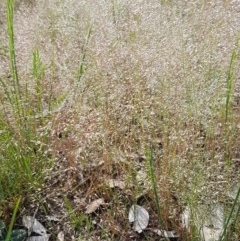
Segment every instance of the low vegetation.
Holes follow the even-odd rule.
[[[35,218],[45,226],[47,234],[44,240],[58,240],[165,240],[240,240],[240,221],[238,217],[240,212],[240,68],[239,41],[240,34],[239,15],[239,1],[215,1],[121,0],[92,1],[76,0],[38,0],[7,0],[0,3],[0,113],[0,240],[24,240],[29,232],[29,220]],[[128,220],[137,221],[128,213],[134,210],[132,205],[150,218],[142,221],[146,227],[137,227],[135,222],[132,227]],[[218,210],[217,221],[206,224],[206,219],[213,219],[213,210]],[[207,232],[215,233],[212,238],[207,237]],[[17,230],[21,230],[21,235],[16,238]]]

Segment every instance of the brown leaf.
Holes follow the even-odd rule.
[[[57,241],[64,241],[64,235],[63,231],[62,231],[58,233],[57,237]]]
[[[98,198],[100,199],[97,199],[92,202],[86,207],[86,211],[85,212],[86,214],[90,214],[94,212],[103,204],[104,204],[104,199],[102,198]]]
[[[121,189],[124,189],[125,187],[125,183],[123,181],[114,179],[109,179],[108,182],[109,187],[112,188],[117,187]]]

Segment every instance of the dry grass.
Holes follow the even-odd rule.
[[[49,150],[54,157],[54,167],[47,170],[46,185],[39,193],[39,200],[34,196],[31,200],[43,207],[42,215],[46,214],[59,216],[66,225],[64,231],[69,239],[72,234],[78,240],[98,240],[158,240],[156,235],[148,234],[144,237],[131,233],[127,218],[128,209],[132,203],[137,202],[145,206],[149,211],[151,216],[150,227],[158,227],[157,210],[149,176],[149,163],[145,154],[151,146],[153,151],[154,167],[161,205],[161,218],[165,229],[178,231],[184,237],[185,231],[180,229],[180,219],[179,215],[185,206],[195,207],[199,203],[212,203],[217,200],[226,203],[227,193],[239,180],[240,139],[239,112],[240,60],[238,55],[234,65],[234,86],[230,112],[229,123],[225,124],[226,92],[226,83],[230,60],[234,48],[239,48],[238,41],[240,31],[239,18],[239,1],[144,1],[109,0],[93,1],[75,0],[63,1],[59,0],[23,1],[16,1],[15,28],[17,63],[22,84],[32,85],[31,63],[33,49],[38,48],[46,70],[44,81],[43,107],[47,109],[50,94],[54,103],[48,124],[51,128]],[[0,4],[0,27],[4,29],[0,34],[0,77],[7,79],[8,74],[6,21],[3,0]],[[93,218],[84,214],[84,207],[96,198],[103,198],[107,204]],[[113,178],[124,181],[126,186],[123,190],[109,188],[108,181]],[[84,74],[77,85],[79,65],[85,50]],[[93,29],[88,44],[85,44],[90,25]],[[69,215],[69,204],[74,210],[75,216]],[[26,206],[30,202],[26,196]],[[53,233],[58,231],[53,227]],[[32,92],[33,103],[35,97]]]

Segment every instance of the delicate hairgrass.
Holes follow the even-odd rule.
[[[104,159],[104,177],[112,174],[112,160],[119,160],[126,155],[112,152],[112,148],[126,154],[127,162],[131,161],[133,168],[123,168],[119,174],[114,173],[114,177],[123,179],[125,174],[133,178],[134,185],[133,196],[136,197],[142,187],[136,181],[138,160],[128,161],[128,155],[143,155],[137,152],[151,139],[162,138],[164,156],[161,160],[161,171],[153,160],[153,153],[157,152],[159,147],[154,146],[147,150],[142,162],[146,162],[153,192],[153,200],[161,228],[168,226],[168,220],[171,209],[168,201],[173,191],[179,205],[188,206],[191,210],[193,219],[197,219],[196,214],[199,201],[205,202],[205,194],[201,191],[208,179],[213,180],[213,185],[207,188],[207,195],[211,195],[219,179],[218,170],[212,175],[212,166],[220,167],[223,153],[225,160],[231,159],[231,152],[228,148],[230,144],[237,145],[232,136],[232,125],[236,124],[231,111],[234,85],[234,76],[233,72],[237,58],[233,52],[230,65],[224,60],[222,53],[226,54],[224,48],[220,50],[219,46],[226,47],[223,38],[223,28],[219,30],[216,36],[212,23],[216,23],[218,27],[226,22],[222,9],[210,13],[212,6],[194,1],[184,3],[168,4],[173,1],[155,1],[154,6],[146,1],[118,1],[112,0],[107,4],[100,1],[96,4],[100,7],[98,22],[93,19],[94,26],[85,21],[83,16],[91,8],[91,15],[95,12],[91,0],[78,9],[74,4],[82,4],[77,1],[62,10],[62,1],[57,1],[59,7],[55,9],[55,1],[45,1],[44,5],[40,1],[36,4],[40,8],[49,3],[49,11],[38,9],[38,14],[43,12],[50,18],[37,26],[44,27],[48,26],[46,36],[40,36],[42,45],[35,48],[32,54],[32,82],[28,82],[28,72],[21,77],[22,70],[19,64],[17,69],[15,51],[9,53],[12,79],[15,83],[11,89],[7,78],[0,76],[0,82],[6,98],[3,102],[0,125],[1,132],[0,146],[5,151],[1,151],[0,190],[1,197],[12,196],[24,189],[41,174],[37,167],[42,165],[41,152],[42,139],[38,132],[38,116],[42,120],[44,106],[48,105],[48,117],[52,114],[55,99],[58,105],[66,100],[66,94],[56,86],[63,86],[76,96],[70,105],[72,110],[79,113],[73,116],[68,115],[68,109],[65,117],[53,124],[52,129],[68,128],[63,121],[71,122],[70,131],[78,143],[68,148],[66,152],[76,153],[81,152],[76,159],[76,166],[80,158],[86,165],[93,160]],[[74,227],[88,225],[86,216],[69,216]],[[16,46],[28,51],[32,49],[31,41],[21,41],[21,34],[25,31],[24,26],[19,33],[20,42]],[[193,220],[191,233],[187,238],[194,240],[199,239],[198,228]],[[196,134],[202,121],[204,130],[212,128],[205,138]],[[159,190],[161,179],[167,184],[174,171],[176,179],[171,179],[171,185],[162,185],[165,191]],[[49,80],[50,91],[43,90],[45,78]],[[235,213],[227,226],[236,225]],[[115,201],[111,219],[115,218],[115,207],[121,209]],[[224,114],[219,118],[217,109],[221,105]],[[222,78],[228,64],[228,78]],[[222,96],[226,97],[224,105],[218,103]],[[65,205],[70,215],[75,208],[68,208],[65,200]],[[12,41],[14,41],[13,28],[9,30]],[[88,70],[88,55],[93,60]],[[62,146],[55,148],[56,153],[63,150]],[[223,123],[223,128],[217,129],[219,122]],[[85,87],[83,92],[78,90],[80,85]],[[203,148],[196,148],[198,140]],[[25,66],[21,57],[17,61]],[[169,116],[165,116],[164,110],[169,111]],[[8,117],[9,103],[12,108]],[[67,35],[61,33],[62,29],[66,30]],[[89,43],[94,33],[94,42]],[[59,112],[59,118],[66,114]],[[14,44],[8,48],[15,50]],[[224,87],[227,79],[227,92]],[[62,23],[58,24],[60,14]],[[76,57],[76,53],[80,53],[80,58]],[[87,27],[87,34],[82,34]],[[41,121],[41,128],[46,123]],[[18,17],[22,20],[24,14]],[[164,121],[159,121],[163,115]],[[9,4],[14,1],[5,1]],[[70,38],[62,38],[63,35]]]

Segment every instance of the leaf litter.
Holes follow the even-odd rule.
[[[130,207],[129,214],[129,222],[134,224],[132,225],[133,230],[139,233],[143,233],[141,232],[148,226],[149,220],[149,215],[148,211],[144,208],[138,205],[133,205]]]
[[[86,207],[86,211],[85,212],[86,214],[90,214],[96,211],[99,207],[105,203],[103,198],[98,198],[100,199],[97,199],[92,202]]]
[[[23,216],[22,221],[23,225],[28,229],[28,237],[27,241],[48,241],[50,237],[50,236],[47,232],[44,226],[33,217],[31,216]],[[33,235],[36,234],[38,235]]]

